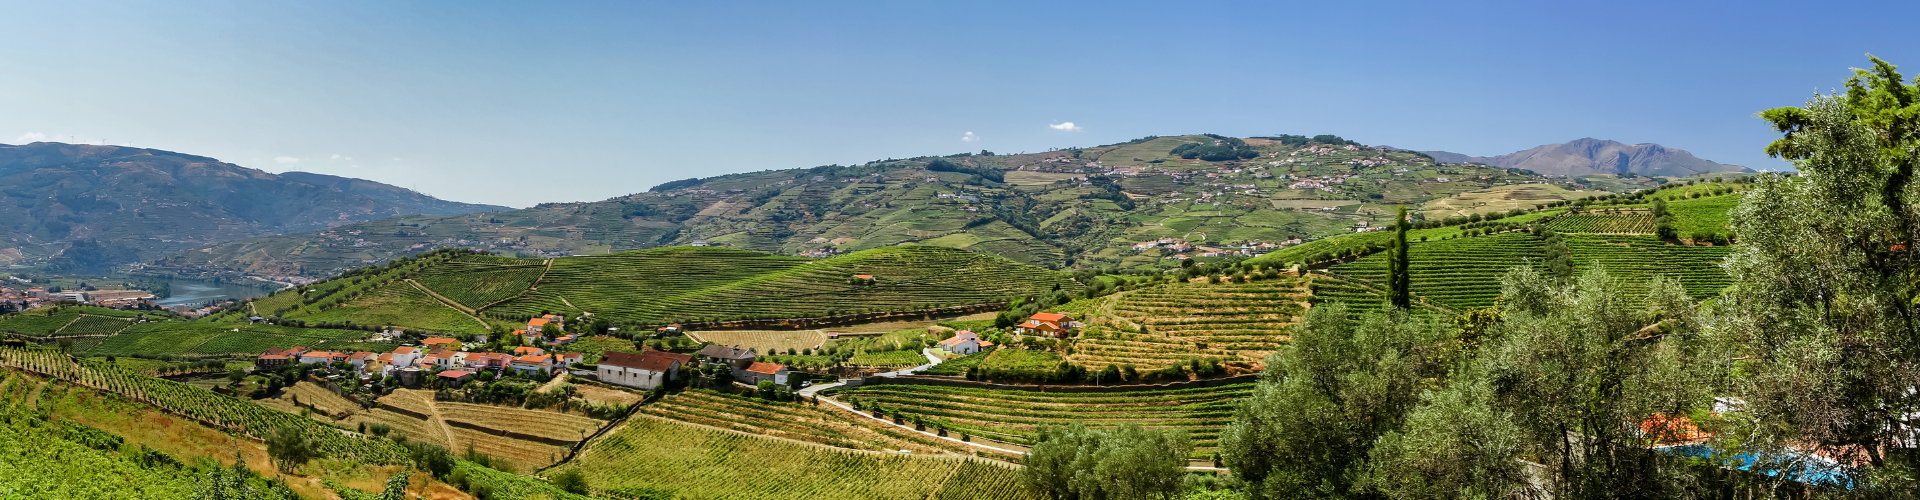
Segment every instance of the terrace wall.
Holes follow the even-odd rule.
[[[1084,393],[1099,393],[1204,388],[1254,382],[1258,377],[1257,373],[1237,376],[1160,384],[1106,385],[1102,386],[1086,385],[1043,385],[1001,384],[969,380],[963,378],[910,375],[895,377],[865,377],[856,384],[847,384],[848,386],[893,384],[898,385],[927,385],[1041,392]]]
[[[737,320],[696,323],[682,323],[683,330],[696,329],[722,330],[727,329],[810,329],[821,326],[856,324],[902,319],[933,319],[937,317],[999,311],[1005,309],[1007,301],[980,304],[916,310],[876,312],[805,318]],[[667,325],[646,325],[648,329],[662,327]]]

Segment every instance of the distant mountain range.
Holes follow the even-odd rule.
[[[1626,144],[1609,140],[1584,138],[1564,143],[1550,144],[1509,154],[1490,157],[1473,156],[1443,151],[1420,151],[1443,163],[1478,163],[1497,167],[1526,169],[1544,175],[1575,176],[1628,173],[1650,176],[1686,176],[1715,172],[1753,172],[1744,166],[1723,164],[1699,158],[1684,150],[1670,148],[1655,144]]]
[[[86,271],[235,239],[314,230],[353,223],[413,214],[448,215],[511,210],[507,207],[451,202],[378,182],[302,172],[274,174],[205,157],[144,148],[38,142],[25,145],[0,145],[0,264],[48,264],[55,269]],[[78,242],[82,251],[66,252]]]

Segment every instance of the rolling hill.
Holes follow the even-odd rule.
[[[1423,151],[1437,160],[1446,163],[1478,163],[1498,167],[1530,170],[1539,174],[1576,177],[1585,175],[1630,173],[1647,176],[1671,176],[1680,177],[1717,172],[1752,172],[1745,167],[1722,164],[1696,157],[1684,150],[1669,148],[1656,144],[1625,144],[1609,140],[1584,138],[1568,142],[1546,145],[1500,156],[1480,157],[1442,151]]]
[[[436,248],[465,248],[524,258],[594,255],[704,241],[714,245],[780,254],[844,253],[908,243],[965,249],[1047,268],[1150,268],[1176,265],[1175,252],[1133,250],[1135,242],[1171,238],[1230,252],[1233,245],[1315,238],[1351,232],[1356,226],[1389,218],[1395,204],[1415,204],[1493,187],[1557,182],[1514,170],[1466,165],[1438,165],[1420,153],[1363,146],[1327,135],[1324,143],[1297,136],[1240,139],[1214,135],[1145,138],[1104,146],[1019,155],[965,154],[736,174],[671,182],[644,192],[595,202],[544,204],[528,209],[482,215],[412,216],[351,224],[316,232],[247,239],[203,246],[151,262],[153,268],[190,275],[282,274],[319,277]],[[1588,195],[1570,184],[1533,200],[1532,204]],[[1652,187],[1652,179],[1628,180]]]
[[[310,231],[344,224],[414,214],[442,215],[507,210],[506,207],[449,202],[377,182],[298,172],[278,175],[209,158],[153,149],[38,142],[25,145],[0,145],[0,221],[0,264],[45,264],[55,270],[98,273],[112,267],[220,242],[274,234]],[[76,242],[89,242],[78,251],[66,252]]]
[[[586,312],[617,325],[709,324],[751,322],[774,325],[794,320],[867,319],[891,314],[992,304],[1079,286],[1068,275],[983,254],[935,246],[915,245],[871,249],[825,259],[811,259],[716,247],[668,247],[583,257],[524,259],[450,251],[428,253],[256,300],[247,308],[217,319],[242,322],[253,314],[312,325],[389,325],[440,333],[485,333],[495,326],[508,327],[524,324],[525,319],[554,312],[574,317]]]

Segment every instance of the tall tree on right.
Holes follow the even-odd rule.
[[[1742,243],[1724,265],[1735,281],[1721,302],[1711,330],[1726,343],[1727,385],[1739,396],[1748,427],[1741,430],[1743,445],[1763,449],[1810,448],[1850,463],[1861,485],[1885,491],[1915,491],[1913,459],[1898,452],[1920,435],[1920,315],[1920,261],[1913,249],[1920,246],[1920,185],[1913,176],[1920,154],[1920,84],[1907,84],[1891,64],[1874,57],[1872,70],[1855,70],[1843,93],[1815,95],[1805,106],[1768,109],[1759,115],[1785,136],[1766,147],[1768,154],[1795,162],[1798,176],[1766,176],[1730,216]]]

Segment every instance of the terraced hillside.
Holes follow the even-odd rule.
[[[197,322],[159,322],[132,325],[114,335],[84,346],[83,353],[92,356],[159,355],[232,356],[249,357],[257,355],[270,347],[286,348],[300,346],[321,350],[362,350],[382,352],[393,349],[391,344],[362,342],[370,333],[356,330],[312,328],[297,328],[260,324],[240,324]]]
[[[306,435],[324,454],[378,464],[405,464],[408,459],[404,450],[391,442],[354,436],[309,419],[210,391],[196,386],[136,374],[106,363],[87,360],[77,361],[67,355],[46,349],[0,347],[0,367],[63,380],[69,383],[120,395],[205,424],[258,439],[265,439],[281,429],[293,429]]]
[[[571,413],[442,401],[436,401],[431,391],[400,389],[379,399],[377,407],[365,410],[354,407],[342,419],[343,423],[385,424],[410,441],[432,443],[453,450],[468,449],[510,462],[519,473],[550,465],[566,454],[569,447],[600,429],[606,422]]]
[[[585,474],[591,491],[597,496],[612,498],[756,499],[877,500],[954,499],[1021,500],[1043,498],[1018,480],[1019,467],[984,459],[852,450],[683,423],[645,415],[634,417],[609,434],[595,440],[574,461],[545,473],[556,474],[575,469]]]
[[[1038,427],[1044,425],[1065,425],[1077,422],[1093,427],[1116,426],[1134,422],[1151,427],[1177,428],[1187,431],[1195,444],[1195,457],[1210,456],[1217,442],[1220,428],[1230,421],[1234,403],[1251,393],[1252,383],[1209,388],[1103,393],[1063,393],[897,384],[862,386],[841,390],[836,396],[843,401],[858,401],[862,405],[878,404],[890,414],[896,412],[921,416],[948,423],[948,428],[975,436],[1022,445],[1030,445]]]
[[[1077,340],[1070,361],[1093,368],[1132,364],[1143,371],[1183,363],[1195,356],[1258,363],[1287,340],[1287,330],[1305,311],[1306,281],[1287,276],[1232,284],[1175,283],[1122,292],[1101,299],[1090,316],[1090,328]]]
[[[799,403],[782,403],[725,394],[703,389],[689,389],[652,402],[640,408],[639,413],[667,419],[766,436],[783,438],[843,448],[876,451],[912,450],[916,453],[970,453],[957,445],[903,431],[856,421],[854,417],[829,405],[815,406]]]
[[[1733,246],[1690,246],[1666,244],[1652,237],[1591,235],[1567,235],[1567,243],[1576,272],[1597,264],[1616,276],[1625,277],[1625,288],[1635,294],[1643,293],[1652,276],[1662,275],[1677,279],[1695,299],[1703,299],[1713,296],[1731,284],[1731,278],[1719,265],[1734,250]]]
[[[136,319],[152,318],[157,320],[174,317],[169,313],[130,311],[88,306],[54,306],[25,311],[0,317],[0,332],[31,337],[86,337],[111,335],[127,328]]]
[[[619,325],[653,325],[879,314],[987,304],[1079,287],[1068,275],[983,254],[932,246],[885,247],[819,260],[716,247],[677,247],[631,251],[602,256],[570,257],[545,260],[508,258],[467,252],[440,252],[403,260],[255,300],[249,308],[214,319],[227,323],[245,322],[249,310],[275,319],[300,321],[310,325],[389,325],[436,333],[486,333],[493,325],[512,326],[525,319],[551,312],[575,316],[586,311]],[[855,275],[870,275],[872,280],[855,280]]]
[[[634,251],[611,255],[557,259],[533,292],[482,311],[490,315],[531,316],[544,311],[589,311],[619,321],[648,324],[753,319],[799,318],[879,312],[903,311],[998,302],[1014,296],[1029,296],[1075,285],[1065,275],[986,255],[933,246],[909,246],[874,249],[816,261],[733,249],[684,247]],[[872,282],[855,282],[854,275],[871,275]]]
[[[1541,238],[1525,233],[1505,233],[1488,236],[1411,243],[1411,252],[1413,293],[1420,299],[1434,305],[1454,310],[1491,306],[1499,294],[1499,277],[1512,267],[1526,265],[1529,261],[1539,266],[1543,258]],[[1379,253],[1330,267],[1323,272],[1350,283],[1362,284],[1384,290],[1388,269],[1387,254]]]

